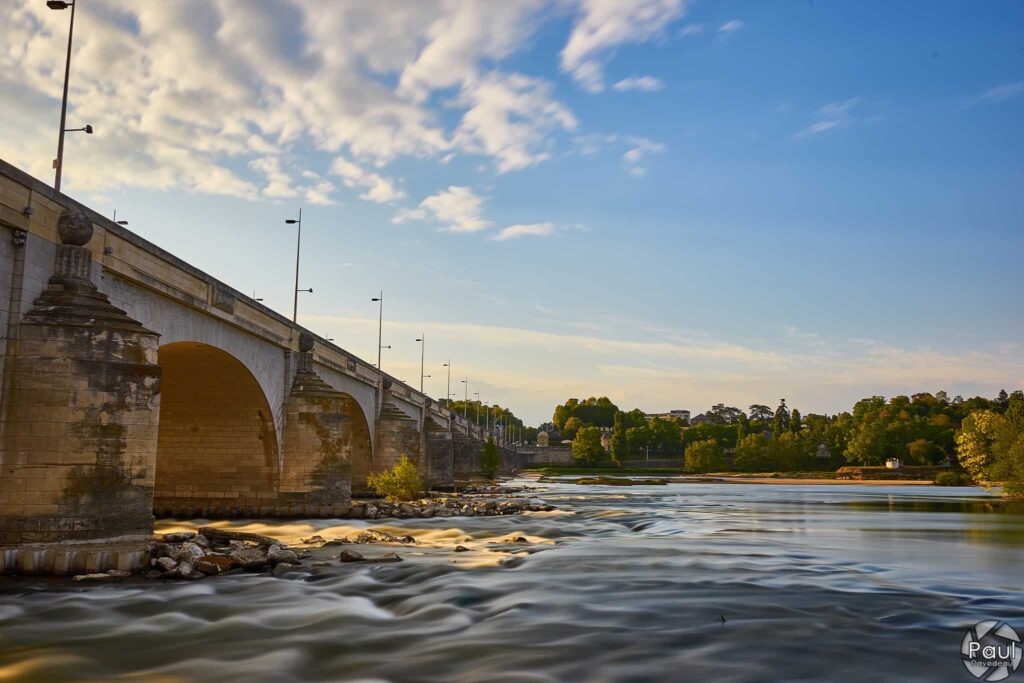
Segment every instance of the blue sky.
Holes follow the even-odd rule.
[[[223,3],[92,1],[78,14],[69,124],[94,123],[96,135],[68,137],[64,190],[100,210],[129,219],[132,230],[290,315],[294,235],[282,220],[304,207],[303,266],[300,322],[368,359],[375,357],[376,311],[369,297],[385,289],[385,369],[415,386],[419,369],[418,332],[427,333],[428,392],[445,394],[444,360],[451,359],[457,379],[537,423],[570,395],[607,394],[624,408],[704,410],[712,404],[774,403],[781,396],[805,412],[837,411],[863,396],[933,390],[987,395],[1024,384],[1024,308],[1019,304],[1024,233],[1024,6],[1016,2],[718,2],[574,0],[555,3],[347,3],[257,2],[244,14]],[[14,20],[0,28],[0,156],[48,180],[59,107],[66,15],[47,11],[43,3],[14,1]]]

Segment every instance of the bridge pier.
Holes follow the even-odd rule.
[[[160,395],[160,369],[157,363],[158,335],[132,319],[100,293],[90,279],[91,253],[84,245],[92,238],[92,222],[82,213],[64,211],[58,223],[60,237],[53,274],[47,286],[20,322],[17,338],[8,340],[3,423],[3,457],[0,481],[0,545],[20,547],[2,553],[0,571],[48,572],[82,563],[110,562],[122,568],[133,568],[152,532],[152,507]],[[104,561],[83,544],[99,541],[118,545],[119,550]],[[80,544],[70,549],[55,544],[69,542]]]

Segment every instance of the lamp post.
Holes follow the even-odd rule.
[[[381,289],[379,296],[371,299],[374,302],[379,302],[379,315],[378,338],[378,361],[377,366],[378,370],[381,370],[381,351],[384,347],[382,344],[382,319],[383,297],[383,293]],[[386,347],[390,349],[390,346]]]
[[[451,371],[451,367],[450,360],[441,366],[447,368],[447,378],[446,401],[446,405],[451,401],[452,395],[450,389]]]
[[[468,421],[468,377],[465,379],[459,381],[464,384],[464,419]]]
[[[117,218],[117,210],[115,209],[113,213],[113,222],[119,225],[126,226],[130,223],[126,220],[122,220],[118,221]]]
[[[420,384],[420,392],[422,395],[424,387],[425,369],[424,361],[425,363],[425,333],[421,333],[420,337],[416,339],[416,342],[420,343],[421,347],[421,361]]]
[[[313,293],[313,288],[299,290],[299,283],[301,239],[302,211],[300,207],[297,219],[286,219],[284,223],[297,225],[297,239],[296,256],[295,279],[295,284],[293,304],[293,323],[297,323],[297,310],[298,292],[304,292]]]
[[[476,404],[475,408],[476,414],[476,423],[479,428],[480,403],[480,393],[481,392],[477,391],[473,393],[476,398]]]
[[[55,176],[54,189],[60,191],[63,160],[64,137],[65,131],[67,105],[72,48],[73,30],[76,1],[48,0],[46,4],[52,10],[63,10],[71,7],[68,43],[62,101],[59,134],[57,156],[54,163],[55,169]],[[80,129],[75,129],[91,134],[93,129],[90,125]]]

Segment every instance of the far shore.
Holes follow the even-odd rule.
[[[792,478],[731,476],[725,477],[710,477],[690,476],[686,480],[707,483],[772,484],[803,485],[858,485],[881,486],[934,486],[934,482],[930,480],[868,480]]]

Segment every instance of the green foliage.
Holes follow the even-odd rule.
[[[392,501],[404,501],[415,500],[423,496],[423,484],[418,472],[416,465],[403,454],[397,464],[389,471],[369,475],[367,482],[370,489]]]
[[[601,443],[601,430],[597,427],[584,427],[578,430],[572,444],[572,452],[574,463],[591,465],[609,461],[609,457]]]
[[[1015,498],[1024,497],[1024,398],[1016,391],[1006,397],[1006,408],[1003,415],[991,409],[974,412],[964,420],[962,429],[956,439],[960,463],[971,475],[989,485],[997,483],[1002,485],[1004,493]],[[998,401],[992,403],[998,408]]]
[[[591,397],[585,400],[568,399],[565,404],[556,406],[552,422],[564,433],[567,423],[571,418],[576,417],[585,425],[604,427],[612,427],[615,414],[618,412],[618,408],[606,397]]]
[[[563,438],[568,439],[574,439],[579,430],[586,425],[578,418],[574,416],[568,419],[565,423],[564,427],[562,428]]]
[[[685,451],[685,465],[687,470],[698,472],[705,472],[720,471],[726,468],[725,458],[723,449],[713,438],[689,444]]]
[[[802,427],[800,410],[793,408],[790,415],[789,427],[790,431],[798,434]]]
[[[970,477],[960,472],[954,471],[945,471],[937,474],[934,479],[934,484],[938,486],[966,486],[971,484]]]
[[[617,412],[614,417],[613,430],[611,440],[611,458],[615,463],[619,464],[628,456],[627,443],[627,431],[625,414],[621,412]]]
[[[480,456],[480,467],[482,472],[486,478],[492,481],[494,480],[500,467],[500,459],[497,447],[492,438],[488,438],[487,442],[485,443]]]

